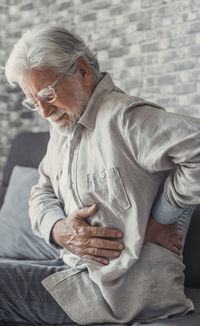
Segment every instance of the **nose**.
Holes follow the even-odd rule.
[[[38,101],[39,107],[38,111],[39,115],[43,118],[46,118],[50,117],[52,113],[54,110],[54,109],[50,104],[40,100]]]

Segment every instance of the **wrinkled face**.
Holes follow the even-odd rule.
[[[88,102],[90,97],[90,93],[86,87],[84,87],[84,81],[81,75],[79,74],[75,76],[57,75],[52,69],[48,69],[41,71],[32,69],[26,71],[23,76],[19,81],[20,86],[27,97],[30,98],[37,97],[38,92],[39,92],[50,85],[58,79],[58,81],[54,88],[56,94],[56,98],[53,102],[49,103],[42,99],[38,97],[36,106],[38,107],[38,112],[40,116],[48,120],[50,123],[55,125],[61,133],[66,134],[72,131],[83,112]]]

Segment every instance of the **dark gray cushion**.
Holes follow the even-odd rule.
[[[147,324],[135,323],[130,326],[134,326],[144,325],[153,326],[199,326],[200,324],[200,314],[193,312],[194,313],[190,313],[184,316],[174,317],[170,319],[157,321],[150,323]]]
[[[183,254],[184,260],[184,262],[186,266],[185,274],[186,278],[185,283],[187,287],[200,287],[200,249],[199,251],[200,245],[200,235],[199,237],[200,229],[200,205],[198,205],[193,215],[187,236]]]
[[[58,257],[59,251],[55,248],[48,246],[44,240],[34,235],[32,231],[30,221],[28,215],[28,202],[32,186],[37,183],[39,175],[37,169],[26,167],[16,166],[13,170],[5,197],[4,203],[0,212],[0,237],[1,241],[0,250],[0,257],[7,258],[36,260],[51,259]]]
[[[49,137],[49,132],[22,132],[15,137],[12,142],[11,147],[6,164],[4,169],[2,187],[0,191],[0,208],[2,205],[6,189],[9,182],[9,179],[14,166],[18,165],[19,166],[23,166],[37,168],[42,158],[45,154]]]
[[[134,323],[130,326],[148,325],[149,326],[199,326],[200,324],[200,289],[189,289],[189,288],[185,290],[187,297],[191,298],[194,304],[195,308],[195,312],[192,312],[187,314],[183,316],[172,317],[168,319],[162,320],[157,320],[157,321],[146,324],[138,323]]]

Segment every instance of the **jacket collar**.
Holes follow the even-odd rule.
[[[104,73],[104,76],[97,85],[92,94],[90,98],[86,108],[83,114],[79,120],[78,123],[83,125],[89,129],[94,131],[96,120],[96,119],[100,105],[102,102],[105,96],[111,92],[115,87],[115,85],[110,76],[109,73]]]

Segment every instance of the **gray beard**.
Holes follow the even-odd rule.
[[[50,118],[48,119],[50,123],[54,125],[60,134],[65,135],[65,136],[73,133],[75,129],[80,118],[84,112],[87,105],[89,101],[89,96],[84,89],[83,89],[78,80],[72,77],[72,84],[74,95],[75,99],[76,97],[77,106],[74,114],[68,115],[68,120],[64,126],[64,120],[63,122],[63,126],[62,123],[58,124],[53,121],[54,120],[55,120],[63,114],[60,113],[67,113],[64,109],[57,112]]]
[[[49,121],[52,126],[56,128],[56,129],[60,134],[64,136],[68,136],[72,134],[76,128],[77,124],[85,109],[84,107],[79,117],[76,117],[69,119],[70,122],[68,126],[64,126],[62,127],[58,125],[60,124],[56,124],[53,120]]]

